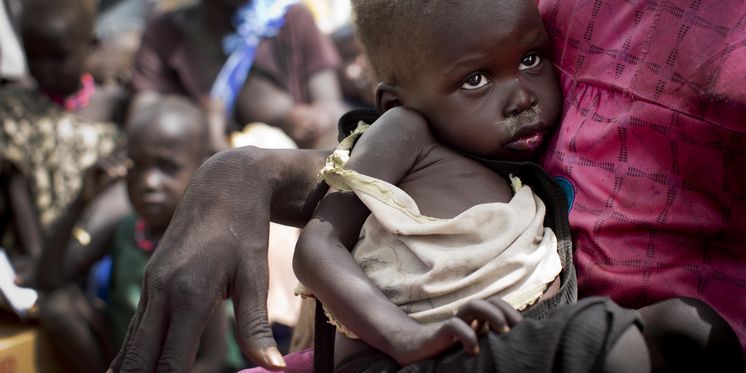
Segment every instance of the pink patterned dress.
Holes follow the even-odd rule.
[[[562,123],[542,162],[563,186],[572,202],[569,217],[576,248],[579,296],[608,295],[625,307],[637,308],[668,297],[687,296],[702,299],[723,315],[738,334],[743,346],[746,341],[746,173],[746,2],[738,0],[707,1],[695,0],[610,1],[606,0],[538,0],[540,9],[555,49],[553,60],[558,69],[566,104]]]

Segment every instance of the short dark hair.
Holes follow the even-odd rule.
[[[425,61],[422,50],[432,31],[438,25],[428,25],[428,21],[439,18],[448,12],[448,7],[443,5],[453,5],[463,0],[351,0],[356,35],[370,64],[374,80],[395,83],[401,79],[403,74],[408,74]]]
[[[154,121],[167,116],[171,116],[179,118],[184,127],[184,132],[194,136],[200,142],[200,151],[204,153],[203,156],[209,156],[212,149],[208,146],[209,142],[204,140],[209,137],[208,120],[206,114],[202,108],[186,97],[178,95],[160,95],[152,101],[146,103],[138,106],[137,110],[132,114],[127,126],[128,134],[140,127],[147,126]]]

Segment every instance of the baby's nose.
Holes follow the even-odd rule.
[[[519,79],[514,79],[506,89],[507,93],[505,99],[503,114],[506,117],[514,117],[527,110],[535,104],[535,99],[533,95]]]

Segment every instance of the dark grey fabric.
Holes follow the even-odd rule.
[[[637,311],[622,308],[607,298],[593,297],[583,299],[573,304],[553,309],[544,320],[528,318],[523,320],[508,333],[498,335],[490,332],[480,340],[480,354],[471,357],[461,348],[457,346],[438,357],[400,368],[393,359],[379,352],[366,352],[353,355],[342,361],[334,373],[373,373],[388,372],[411,373],[481,372],[514,373],[570,372],[574,373],[597,372],[601,370],[607,354],[624,331],[633,326],[642,327],[642,322]]]

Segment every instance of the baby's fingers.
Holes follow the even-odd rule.
[[[508,303],[502,299],[498,297],[493,297],[486,300],[490,303],[501,310],[504,316],[509,327],[513,327],[522,320],[522,314],[512,306]]]
[[[438,333],[442,335],[445,334],[454,340],[460,342],[463,346],[466,352],[472,355],[477,355],[479,352],[478,338],[474,330],[462,319],[458,317],[454,317],[445,322],[445,323]]]
[[[481,299],[477,299],[468,302],[459,309],[456,316],[468,323],[476,321],[477,331],[482,328],[479,327],[482,322],[486,322],[493,331],[497,333],[504,333],[510,331],[510,325],[508,322],[503,310],[492,303]]]

